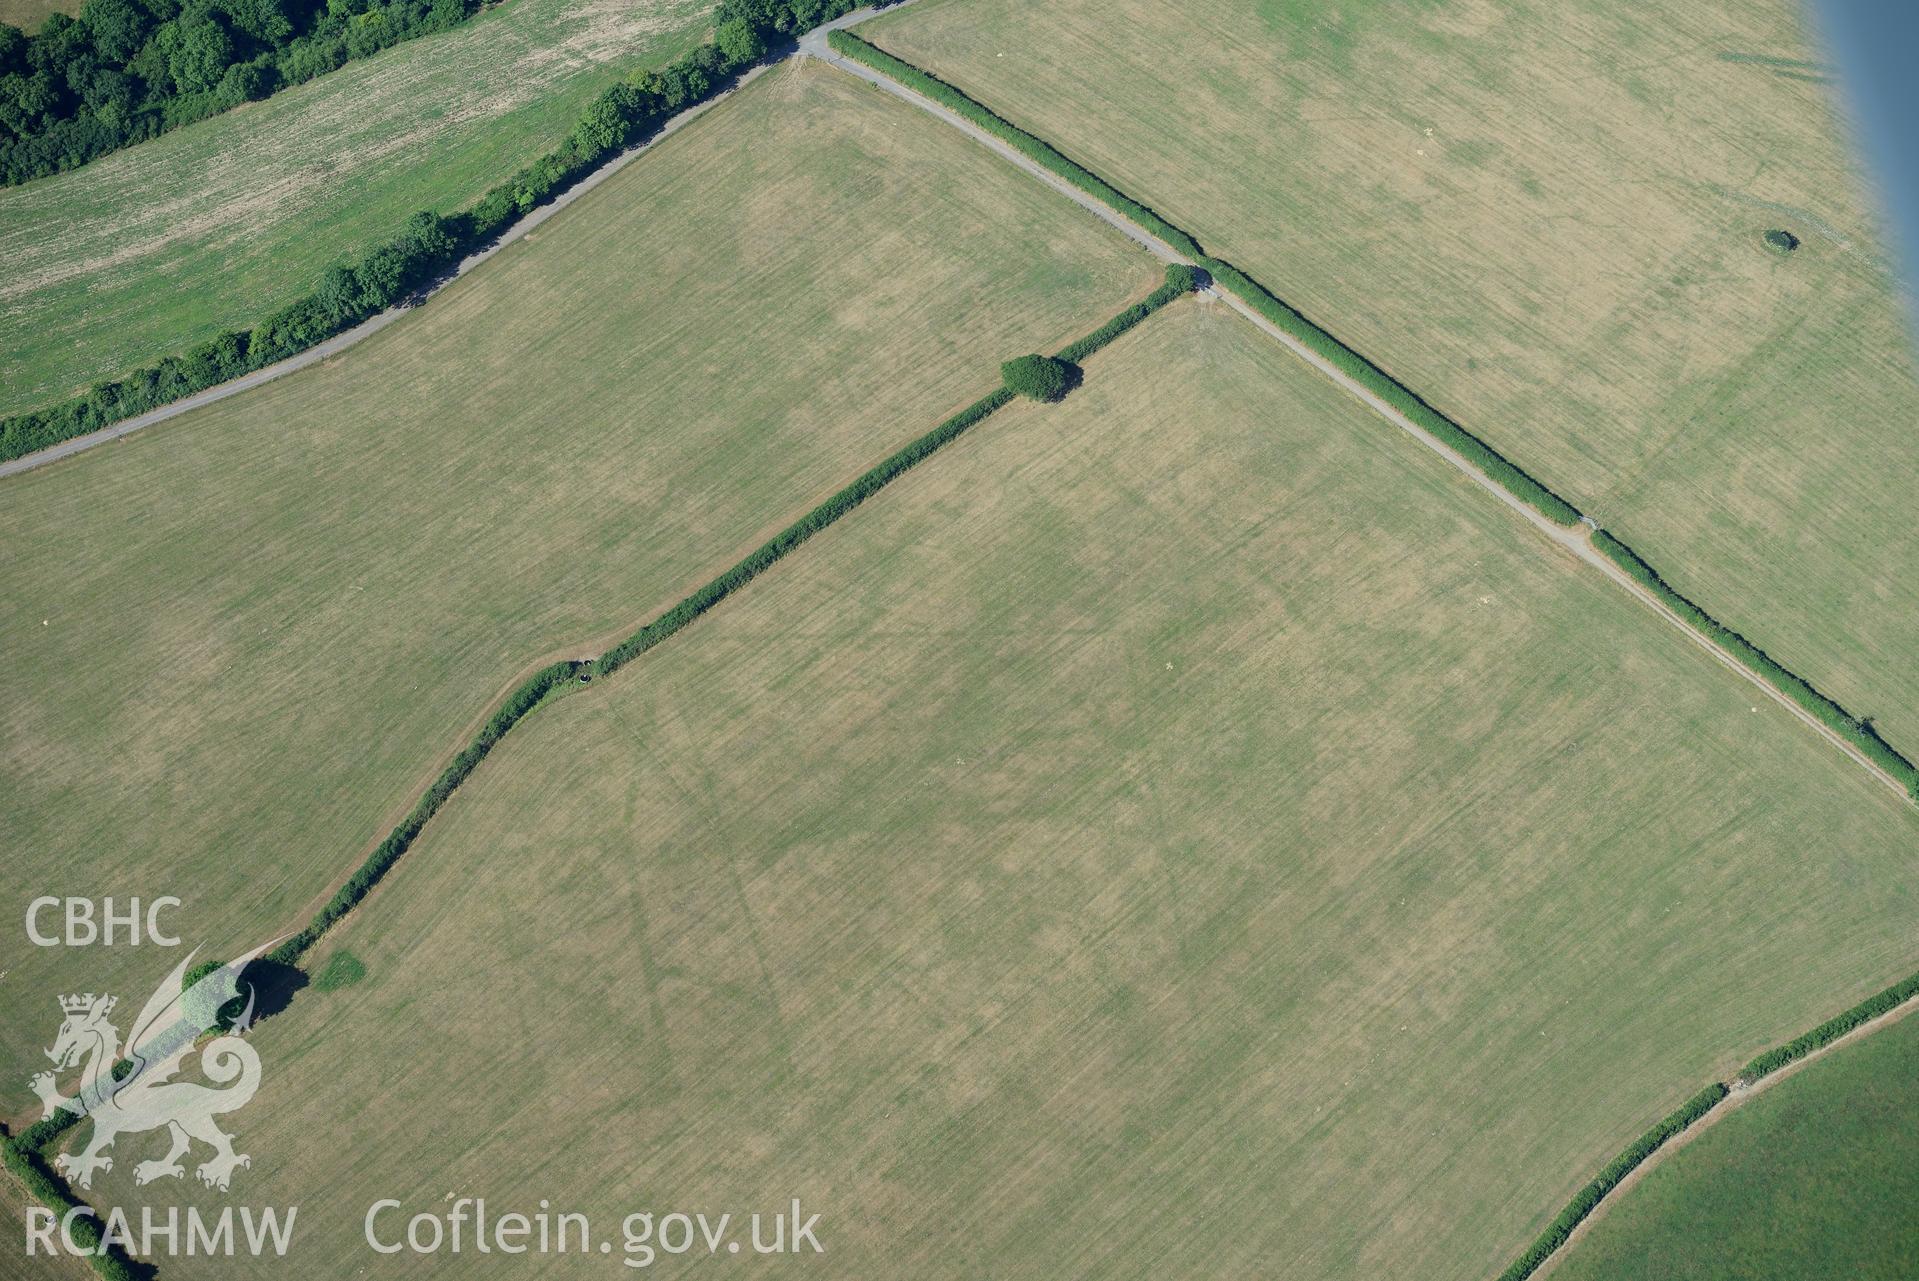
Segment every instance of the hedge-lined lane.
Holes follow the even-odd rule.
[[[826,37],[831,50],[931,100],[1191,257],[1251,310],[1463,458],[1501,489],[1557,525],[1571,529],[1584,519],[1576,507],[1372,362],[1229,262],[1207,254],[1195,238],[1042,140],[1003,118],[956,87],[844,30],[833,30]],[[1681,619],[1790,701],[1857,748],[1919,802],[1919,769],[1877,735],[1869,720],[1851,714],[1812,685],[1672,589],[1647,563],[1601,530],[1594,538],[1598,550],[1669,606]]]
[[[519,218],[571,188],[621,152],[659,131],[673,118],[726,92],[742,72],[763,61],[770,46],[799,31],[857,10],[860,0],[722,0],[713,40],[659,71],[645,71],[600,93],[559,146],[494,186],[469,208],[447,216],[427,210],[414,214],[393,238],[367,251],[357,261],[330,266],[310,292],[286,304],[249,329],[231,331],[57,404],[0,419],[0,462],[9,461],[94,432],[300,354],[384,311],[447,275],[467,256],[493,242]]]
[[[944,107],[1148,231],[1195,262],[1249,306],[1464,455],[1508,491],[1559,524],[1570,527],[1581,520],[1577,509],[1455,422],[1446,417],[1366,357],[1280,299],[1230,263],[1207,254],[1196,238],[1039,138],[1002,117],[952,85],[843,29],[827,35],[831,50],[873,69]]]
[[[914,89],[1185,252],[1257,313],[1471,462],[1493,482],[1555,523],[1570,527],[1583,519],[1577,509],[1368,360],[1229,263],[1206,254],[1193,237],[1121,193],[1053,147],[1002,118],[952,86],[843,30],[827,37],[834,51]],[[1919,770],[1877,735],[1869,722],[1856,717],[1673,589],[1654,569],[1623,543],[1601,529],[1592,538],[1598,550],[1697,631],[1906,786],[1913,799],[1919,802]],[[1731,1092],[1725,1083],[1707,1085],[1627,1147],[1582,1188],[1531,1245],[1500,1275],[1500,1281],[1526,1281],[1620,1182],[1676,1136],[1711,1112]],[[1919,974],[1863,1002],[1808,1033],[1753,1060],[1739,1076],[1746,1084],[1815,1050],[1919,994]]]

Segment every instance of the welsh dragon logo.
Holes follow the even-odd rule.
[[[42,1101],[48,1119],[63,1110],[93,1121],[91,1139],[78,1154],[60,1153],[53,1164],[81,1189],[90,1187],[95,1171],[111,1171],[114,1159],[106,1153],[120,1135],[166,1128],[171,1145],[163,1157],[141,1161],[135,1168],[136,1184],[184,1176],[182,1161],[196,1140],[213,1149],[212,1157],[197,1166],[196,1175],[206,1185],[226,1192],[235,1169],[251,1165],[249,1156],[235,1151],[232,1136],[221,1129],[214,1118],[239,1110],[254,1097],[262,1078],[258,1053],[240,1035],[251,1025],[255,999],[249,987],[244,1010],[229,1028],[221,1028],[218,1010],[238,997],[238,975],[268,944],[199,978],[190,986],[183,981],[195,954],[182,960],[144,1005],[123,1046],[111,1017],[118,1001],[112,995],[87,993],[60,997],[63,1020],[53,1046],[46,1052],[55,1069],[36,1074],[29,1082]],[[171,1079],[197,1047],[202,1074],[224,1089]],[[66,1097],[57,1090],[55,1074],[81,1067],[78,1092]],[[218,1035],[197,1046],[201,1033],[217,1029]]]

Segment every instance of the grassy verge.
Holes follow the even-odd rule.
[[[537,708],[578,680],[609,675],[679,632],[916,465],[1015,399],[1012,392],[999,387],[860,475],[732,567],[593,661],[566,660],[545,666],[514,688],[483,724],[473,740],[460,750],[406,815],[304,926],[268,954],[268,961],[295,966],[326,931],[344,919],[394,867],[430,821],[503,738]],[[35,1197],[61,1214],[79,1204],[40,1159],[40,1151],[82,1118],[64,1111],[5,1141],[4,1159]],[[1083,359],[1195,287],[1199,280],[1189,267],[1169,267],[1165,284],[1065,350]],[[111,1281],[135,1277],[117,1246],[92,1256],[95,1268]],[[77,1225],[74,1238],[90,1250],[99,1242],[98,1226],[89,1218]]]
[[[1870,997],[1799,1037],[1755,1058],[1740,1071],[1739,1080],[1747,1086],[1820,1049],[1867,1022],[1894,1009],[1919,995],[1919,973]]]
[[[1607,1194],[1643,1162],[1670,1140],[1711,1111],[1729,1093],[1723,1084],[1716,1083],[1700,1091],[1631,1144],[1586,1184],[1533,1244],[1500,1275],[1500,1281],[1525,1281],[1558,1249]]]
[[[1500,1281],[1524,1281],[1564,1244],[1574,1230],[1622,1179],[1672,1138],[1702,1117],[1730,1093],[1727,1084],[1714,1082],[1638,1139],[1588,1183],[1532,1245],[1501,1274]],[[1828,1045],[1849,1032],[1919,996],[1919,973],[1875,994],[1801,1036],[1752,1059],[1737,1075],[1737,1083],[1747,1086]]]
[[[1797,1281],[1807,1278],[1844,1278],[1848,1281],[1905,1281],[1919,1252],[1919,1113],[1912,1096],[1919,1083],[1919,1018],[1908,1016],[1856,1043],[1843,1047],[1723,1116],[1621,1194],[1566,1252],[1553,1273],[1555,1281]]]
[[[368,251],[352,264],[331,268],[310,292],[281,307],[253,328],[222,333],[182,355],[172,356],[53,407],[0,419],[0,460],[10,460],[94,431],[300,353],[387,309],[455,267],[465,256],[495,239],[521,216],[557,196],[677,114],[730,89],[736,76],[765,52],[762,41],[749,35],[704,45],[664,70],[613,86],[595,98],[560,145],[488,190],[474,205],[449,217],[426,211],[415,214],[398,235]]]
[[[449,31],[400,46],[259,102],[66,173],[0,192],[0,347],[7,355],[0,416],[41,409],[228,332],[253,326],[280,303],[311,290],[328,264],[355,261],[424,208],[447,214],[468,207],[500,179],[552,150],[601,91],[648,68],[664,67],[710,37],[709,0],[651,0],[629,5],[580,5],[567,0],[511,0]]]
[[[677,115],[723,93],[794,23],[790,11],[779,26],[757,27],[738,17],[721,23],[712,43],[702,44],[660,71],[646,71],[610,87],[591,100],[561,144],[491,187],[473,205],[447,216],[427,209],[414,214],[395,235],[348,264],[330,268],[309,292],[282,306],[252,328],[218,334],[185,353],[170,356],[55,405],[0,419],[0,460],[11,460],[92,432],[293,356],[349,329],[432,284],[471,253],[491,242],[523,215],[566,191],[620,152],[651,135]],[[832,0],[809,8],[809,21],[825,21],[855,8],[854,0]]]
[[[828,35],[832,49],[895,80],[956,113],[1150,232],[1209,271],[1215,279],[1271,321],[1454,447],[1504,488],[1561,525],[1576,525],[1581,513],[1483,441],[1436,410],[1386,372],[1228,262],[1208,255],[1191,235],[1032,134],[1013,124],[955,87],[842,29]]]

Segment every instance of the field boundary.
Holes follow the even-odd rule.
[[[1854,1038],[1877,1030],[1910,1013],[1919,994],[1919,974],[1914,974],[1857,1004],[1805,1034],[1755,1058],[1730,1081],[1712,1083],[1641,1136],[1588,1183],[1500,1276],[1497,1281],[1528,1281],[1560,1251],[1611,1196],[1645,1169],[1652,1158],[1711,1114],[1712,1121],[1799,1066]],[[1734,1102],[1721,1110],[1718,1106],[1729,1098]]]
[[[543,666],[511,688],[400,821],[345,879],[304,928],[288,936],[262,959],[294,967],[325,933],[355,909],[390,873],[432,819],[505,735],[541,706],[577,683],[610,675],[684,629],[891,483],[1015,399],[1015,394],[1003,384],[857,476],[728,569],[596,658],[563,659]],[[42,1149],[84,1118],[63,1111],[11,1136],[0,1126],[0,1159],[39,1201],[62,1214],[83,1204],[41,1158]],[[1186,265],[1169,265],[1164,283],[1081,339],[1062,347],[1056,358],[1078,364],[1172,302],[1206,284],[1203,275]],[[117,1246],[89,1258],[107,1281],[128,1281],[153,1272],[152,1266],[127,1260]],[[88,1247],[98,1243],[98,1222],[85,1217],[76,1223],[75,1239]]]
[[[433,295],[529,234],[661,142],[686,126],[776,63],[749,69],[724,91],[686,109],[663,124],[655,134],[625,149],[569,188],[524,214],[489,242],[467,254],[438,277],[399,302],[299,352],[236,377],[191,392],[146,411],[20,454],[12,454],[0,437],[0,479],[46,465],[243,392],[324,361],[361,342],[425,304]],[[43,410],[28,411],[0,420],[0,434],[14,421],[58,411],[84,402],[82,396]]]
[[[854,478],[734,565],[595,658],[564,659],[542,667],[507,694],[468,745],[456,754],[411,810],[336,891],[310,923],[273,950],[267,959],[291,966],[371,891],[410,847],[424,827],[506,733],[557,690],[577,680],[608,676],[685,628],[922,461],[1013,400],[1015,395],[1002,385]],[[1081,361],[1200,283],[1191,268],[1168,267],[1166,282],[1141,302],[1131,305],[1090,335],[1062,349],[1062,358]]]
[[[1063,178],[1122,218],[1134,207],[1149,217],[1139,225],[1174,252],[1191,245],[1193,260],[1229,290],[1235,308],[1386,417],[1450,460],[1581,560],[1593,564],[1892,788],[1919,803],[1919,769],[1877,735],[1868,719],[1858,718],[1673,588],[1649,563],[1561,498],[1374,364],[1231,264],[1203,253],[1196,239],[1135,201],[1107,202],[1102,193],[1117,190],[1042,140],[1011,123],[956,88],[842,29],[826,37],[834,64],[876,83],[883,77],[916,96],[990,146],[1002,142],[1037,167]],[[1919,975],[1913,975],[1750,1063],[1731,1083],[1712,1082],[1646,1131],[1585,1184],[1542,1234],[1500,1276],[1498,1281],[1526,1281],[1557,1252],[1599,1205],[1651,1158],[1707,1117],[1728,1097],[1747,1094],[1764,1075],[1823,1050],[1866,1025],[1881,1026],[1919,994]]]
[[[1919,1010],[1919,1002],[1909,1001],[1885,1011],[1749,1085],[1736,1078],[1729,1085],[1729,1092],[1723,1105],[1671,1141],[1636,1168],[1613,1189],[1572,1232],[1561,1245],[1533,1274],[1534,1279],[1551,1275],[1598,1219],[1663,1159],[1690,1143],[1701,1133],[1742,1106],[1825,1056],[1894,1024]]]
[[[44,1121],[15,1137],[0,1126],[0,1161],[26,1194],[29,1206],[35,1201],[62,1217],[83,1205],[41,1159],[38,1148],[78,1119],[74,1118],[61,1125]],[[117,1241],[101,1246],[102,1231],[97,1216],[89,1214],[77,1217],[71,1225],[72,1240],[91,1252],[85,1258],[105,1281],[132,1281],[152,1274],[152,1269],[136,1264]],[[37,1143],[32,1137],[37,1133],[42,1136]]]
[[[1919,767],[1877,735],[1869,718],[1858,717],[1672,588],[1635,553],[1631,559],[1651,574],[1652,582],[1636,576],[1612,555],[1612,547],[1625,547],[1557,493],[1393,377],[1390,373],[1229,262],[1205,253],[1199,241],[1052,146],[951,85],[839,26],[826,33],[823,43],[803,42],[809,53],[919,104],[1055,185],[1071,184],[1081,205],[1097,202],[1109,217],[1128,220],[1176,259],[1202,267],[1225,289],[1227,302],[1384,416],[1423,441],[1528,518],[1554,542],[1612,578],[1907,800],[1919,804]]]

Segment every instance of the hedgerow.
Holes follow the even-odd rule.
[[[1019,128],[955,87],[844,30],[829,33],[828,44],[835,51],[892,78],[939,103],[1154,234],[1179,253],[1192,258],[1215,279],[1272,322],[1462,454],[1502,486],[1552,520],[1568,527],[1579,522],[1579,511],[1478,438],[1445,416],[1368,360],[1225,261],[1207,255],[1194,237],[1061,153],[1041,139]]]
[[[292,965],[330,928],[362,900],[418,838],[420,831],[500,740],[556,688],[586,673],[608,675],[680,630],[900,474],[1008,402],[1012,396],[1003,387],[962,411],[855,480],[726,572],[592,662],[565,660],[542,669],[515,689],[467,747],[456,756],[419,801],[305,927],[269,953],[269,960]]]
[[[61,1217],[81,1204],[70,1193],[64,1183],[53,1175],[42,1162],[38,1154],[39,1145],[28,1140],[41,1126],[0,1142],[0,1157],[32,1197]],[[70,1233],[75,1243],[85,1251],[96,1272],[108,1281],[134,1281],[139,1274],[117,1241],[100,1250],[102,1232],[97,1218],[87,1215],[74,1218]]]
[[[425,825],[507,732],[558,687],[585,674],[608,675],[680,631],[899,476],[1014,399],[1003,385],[872,467],[725,572],[591,662],[566,660],[541,669],[515,689],[464,750],[450,763],[417,804],[349,878],[307,926],[269,953],[268,960],[292,965],[333,925],[362,900],[410,847]],[[1129,326],[1191,287],[1192,276],[1169,271],[1167,283],[1146,300],[1121,314]],[[1114,328],[1112,321],[1098,333]]]
[[[1533,1274],[1614,1187],[1663,1145],[1712,1110],[1729,1092],[1723,1084],[1715,1083],[1695,1095],[1644,1134],[1603,1168],[1601,1172],[1578,1192],[1533,1244],[1501,1274],[1500,1281],[1522,1281]]]
[[[858,477],[731,568],[598,659],[595,664],[597,674],[612,673],[683,628],[757,577],[793,550],[875,494],[888,483],[1012,400],[1013,394],[1001,386]]]
[[[1033,400],[1047,402],[1058,401],[1072,388],[1074,379],[1074,367],[1063,360],[1038,354],[1029,354],[1003,362],[1001,368],[1002,380],[1009,391]]]
[[[1355,350],[1230,263],[1205,253],[1194,238],[946,82],[842,30],[828,35],[830,47],[931,98],[1039,162],[1197,260],[1198,266],[1262,317],[1472,463],[1505,490],[1557,524],[1570,527],[1583,520],[1577,508]],[[1919,803],[1919,769],[1884,741],[1868,720],[1854,717],[1737,632],[1725,627],[1677,592],[1625,545],[1602,531],[1594,536],[1600,549],[1668,603],[1680,615],[1900,781]],[[1077,360],[1078,344],[1059,355],[1061,359]]]
[[[1201,258],[1201,248],[1190,235],[1115,188],[1038,137],[1023,130],[943,80],[876,47],[843,29],[828,33],[828,46],[838,53],[870,67],[902,83],[953,111],[1076,187],[1118,211],[1183,255]]]
[[[501,739],[555,688],[575,678],[586,664],[569,660],[544,667],[513,690],[465,749],[456,755],[410,812],[335,893],[305,928],[288,938],[267,955],[269,960],[292,966],[319,937],[363,899],[412,844],[423,827]]]
[[[1867,1022],[1894,1009],[1919,995],[1919,975],[1914,975],[1866,999],[1800,1037],[1758,1056],[1740,1070],[1739,1079],[1746,1084],[1752,1083],[1821,1048]]]
[[[1501,1274],[1499,1281],[1525,1281],[1568,1239],[1571,1233],[1628,1174],[1672,1138],[1703,1117],[1730,1092],[1726,1085],[1716,1082],[1693,1097],[1641,1137],[1581,1190],[1530,1247]],[[1746,1086],[1823,1047],[1865,1023],[1919,996],[1919,974],[1875,994],[1807,1033],[1752,1060],[1739,1073],[1737,1079]]]
[[[729,0],[722,8],[714,39],[661,70],[642,72],[601,92],[560,145],[489,190],[468,209],[445,217],[429,210],[414,214],[397,237],[374,247],[352,262],[329,267],[312,291],[284,305],[251,329],[231,331],[56,405],[0,419],[0,461],[9,460],[100,429],[287,358],[357,325],[440,277],[527,212],[547,202],[673,116],[725,90],[737,74],[765,55],[769,39],[812,13],[807,25],[852,10],[853,0],[819,4],[781,0],[743,4]]]
[[[1155,311],[1185,294],[1204,287],[1208,282],[1204,272],[1185,263],[1167,266],[1165,283],[1142,301],[1120,312],[1098,329],[1056,353],[1055,359],[1072,364],[1078,364],[1148,317]]]
[[[1447,417],[1356,350],[1265,289],[1258,282],[1223,260],[1202,256],[1201,265],[1256,312],[1461,455],[1500,486],[1543,515],[1564,527],[1579,523],[1580,511],[1468,430]]]
[[[1880,737],[1869,719],[1855,717],[1739,633],[1724,625],[1669,585],[1664,578],[1625,543],[1603,529],[1594,535],[1594,545],[1633,579],[1654,593],[1666,606],[1829,729],[1856,748],[1901,783],[1915,801],[1919,801],[1919,769]]]

